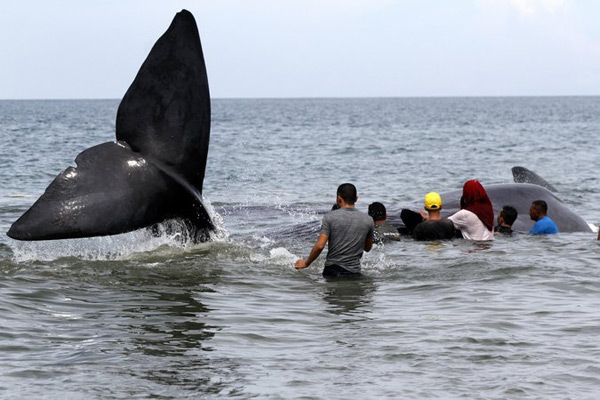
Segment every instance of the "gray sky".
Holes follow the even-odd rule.
[[[600,2],[595,0],[196,0],[21,0],[17,1],[3,0],[0,24],[0,99],[89,98],[121,98],[156,40],[167,28],[176,12],[185,7],[193,13],[197,21],[204,50],[212,96],[216,98],[261,97],[493,96],[532,95],[600,95]]]

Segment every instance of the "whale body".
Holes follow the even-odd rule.
[[[580,216],[568,208],[566,204],[552,192],[543,187],[531,184],[521,183],[515,183],[511,184],[501,184],[484,186],[492,203],[496,218],[504,205],[511,205],[518,211],[518,216],[512,227],[514,231],[523,232],[528,232],[534,224],[529,215],[529,209],[532,202],[536,200],[544,200],[548,206],[548,216],[555,222],[558,227],[560,232],[592,232],[589,224]],[[457,190],[440,194],[445,208],[442,214],[447,213],[448,216],[460,209],[460,199],[462,195],[462,190]]]
[[[534,224],[529,215],[529,209],[532,202],[538,200],[544,200],[548,206],[548,215],[557,225],[560,232],[593,232],[589,224],[580,216],[574,212],[554,193],[547,188],[555,188],[533,172],[521,167],[514,167],[513,174],[515,181],[524,182],[535,182],[533,183],[518,183],[483,185],[492,203],[495,217],[497,217],[503,206],[510,205],[517,210],[518,216],[512,227],[514,231],[523,232],[528,232]],[[460,199],[462,195],[462,189],[439,193],[443,204],[442,217],[447,217],[460,210]],[[399,212],[388,212],[389,223],[403,229],[404,225],[399,216]],[[422,209],[423,205],[422,201],[416,201],[406,208],[415,211]]]
[[[167,31],[158,39],[120,103],[116,120],[116,142],[103,143],[85,150],[76,157],[76,167],[70,167],[58,175],[42,195],[11,227],[6,235],[18,240],[46,240],[111,235],[132,231],[172,219],[181,219],[200,239],[215,227],[202,202],[202,189],[209,143],[211,116],[209,88],[204,59],[196,22],[190,12],[182,10],[174,18]]]

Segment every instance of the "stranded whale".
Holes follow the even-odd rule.
[[[513,226],[513,231],[526,232],[530,230],[534,223],[529,216],[529,209],[532,202],[536,200],[544,200],[548,205],[548,215],[557,225],[560,232],[592,232],[589,224],[581,217],[569,209],[565,203],[547,188],[555,191],[554,187],[536,174],[523,167],[514,167],[512,171],[515,182],[532,182],[528,183],[496,184],[484,186],[492,203],[495,217],[504,205],[511,205],[518,211],[518,217]],[[452,191],[440,193],[444,207],[442,211],[442,216],[447,217],[460,210],[460,199],[462,195],[462,189]],[[390,223],[400,228],[405,226],[399,217],[399,213],[388,213]],[[421,200],[406,208],[416,211],[422,208]]]
[[[116,142],[103,143],[83,151],[76,159],[77,167],[70,167],[58,175],[38,200],[9,228],[8,236],[20,240],[43,240],[73,238],[119,234],[150,226],[171,219],[181,219],[200,241],[214,226],[202,203],[202,188],[209,142],[211,110],[207,76],[202,49],[195,20],[190,12],[184,10],[176,15],[167,31],[156,42],[119,105],[116,122]]]

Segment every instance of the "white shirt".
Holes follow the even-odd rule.
[[[448,218],[454,223],[455,228],[460,229],[464,239],[478,241],[486,241],[494,239],[493,232],[487,229],[486,227],[477,216],[477,215],[470,211],[465,209],[462,209]]]

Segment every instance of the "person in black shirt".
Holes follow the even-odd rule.
[[[430,192],[425,197],[425,205],[424,207],[427,212],[427,215],[423,215],[424,221],[416,225],[412,233],[415,240],[424,241],[450,239],[454,238],[456,234],[454,226],[452,222],[446,218],[441,218],[441,211],[443,207],[442,200],[438,193],[434,192]]]
[[[511,236],[513,231],[512,230],[512,226],[516,219],[517,219],[518,213],[515,208],[511,206],[505,205],[501,210],[497,218],[498,225],[494,228],[494,232],[496,232],[504,235]]]

